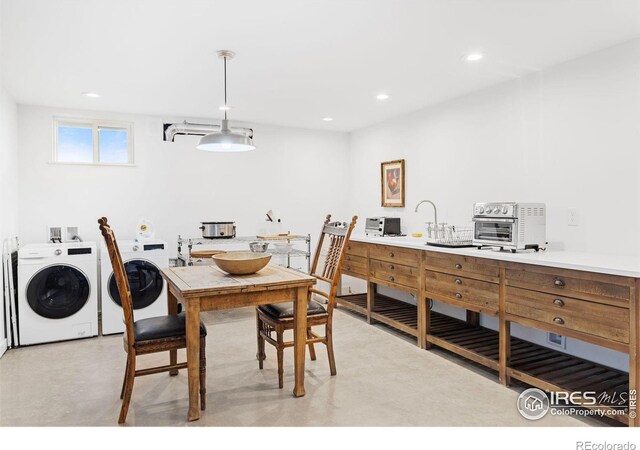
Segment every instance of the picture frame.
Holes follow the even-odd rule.
[[[381,164],[381,203],[382,207],[405,207],[405,159],[383,162]]]

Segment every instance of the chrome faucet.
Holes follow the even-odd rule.
[[[434,219],[435,223],[434,224],[435,234],[435,238],[439,237],[438,236],[438,225],[437,210],[436,206],[432,201],[428,200],[422,200],[417,204],[415,208],[415,212],[418,212],[418,209],[420,205],[424,203],[428,203],[432,205],[433,206],[434,214]]]

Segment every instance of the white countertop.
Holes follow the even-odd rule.
[[[549,250],[537,252],[530,250],[514,253],[509,251],[481,250],[474,247],[468,248],[448,248],[426,245],[426,238],[400,237],[374,237],[361,234],[353,234],[350,240],[364,242],[445,253],[521,263],[601,273],[640,278],[640,258],[631,256],[602,254],[559,250]]]

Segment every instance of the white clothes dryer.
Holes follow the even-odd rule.
[[[131,293],[135,320],[164,315],[168,314],[166,285],[159,270],[169,267],[169,258],[166,242],[161,240],[151,240],[142,242],[132,241],[119,241],[118,245],[126,271]],[[103,335],[125,332],[121,301],[106,245],[102,243],[101,248],[101,296],[102,330]]]

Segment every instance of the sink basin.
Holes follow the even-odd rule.
[[[234,251],[211,256],[216,265],[223,271],[233,275],[245,275],[255,273],[264,268],[269,262],[272,255],[268,253],[260,253],[241,251]]]

